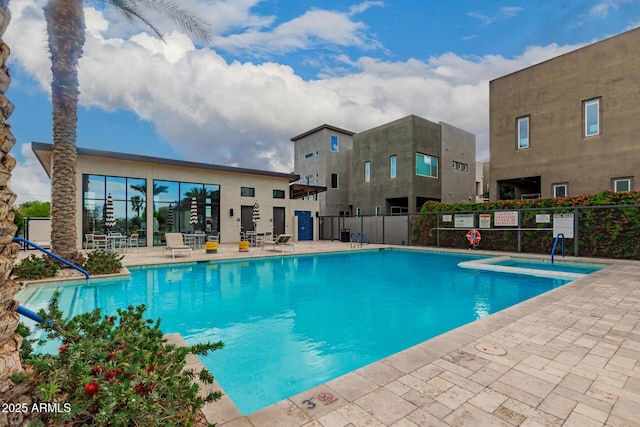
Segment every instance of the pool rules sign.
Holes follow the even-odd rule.
[[[564,238],[574,238],[574,214],[553,214],[553,234],[554,238],[560,233],[564,235]]]

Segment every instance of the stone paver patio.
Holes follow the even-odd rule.
[[[223,427],[250,427],[287,426],[295,427],[428,426],[613,426],[640,426],[640,262],[606,260],[611,266],[544,294],[434,338],[244,417],[228,397],[204,408],[208,421]],[[128,253],[124,259],[126,266],[191,261],[187,256],[174,260],[154,248]],[[194,260],[283,255],[277,252],[252,248],[249,253],[239,254],[236,245],[220,245],[219,254],[206,255],[203,250],[194,252]],[[297,254],[343,250],[351,250],[348,243],[328,242],[296,243]],[[477,349],[495,347],[506,350],[506,355],[491,355]],[[200,365],[199,360],[194,355],[188,362],[193,366]],[[505,255],[493,253],[476,251],[488,255]],[[171,340],[180,341],[180,337],[172,336]]]

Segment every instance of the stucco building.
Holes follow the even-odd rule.
[[[430,199],[447,203],[475,201],[476,185],[475,135],[463,130],[442,122],[435,123],[415,115],[411,115],[354,135],[353,150],[351,166],[352,176],[350,192],[352,205],[356,214],[387,214],[419,211],[422,205]]]
[[[189,232],[200,231],[210,234],[219,234],[221,243],[238,242],[242,231],[272,232],[276,234],[292,234],[296,240],[312,240],[317,238],[317,225],[314,220],[318,213],[318,201],[301,199],[309,190],[305,185],[294,184],[300,177],[293,174],[199,163],[89,149],[78,148],[76,219],[79,248],[82,243],[82,236],[88,233],[104,232],[105,206],[108,195],[112,196],[116,224],[111,231],[127,233],[138,232],[143,246],[162,245],[164,232]],[[47,174],[51,177],[52,144],[33,143],[32,149]],[[253,209],[257,202],[261,219],[253,226]],[[195,197],[195,225],[192,220],[192,202]]]
[[[315,197],[319,202],[319,216],[343,215],[350,211],[349,200],[349,175],[354,132],[338,128],[327,124],[325,124],[291,138],[294,143],[294,172],[300,176],[300,184],[323,187],[327,190],[319,192]]]
[[[516,198],[556,197],[592,193],[609,190],[618,191],[638,190],[639,186],[638,177],[640,170],[640,147],[638,143],[640,107],[640,28],[624,33],[579,49],[497,79],[490,82],[490,199],[500,199],[500,188],[512,191]]]

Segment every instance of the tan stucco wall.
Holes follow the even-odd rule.
[[[640,130],[640,85],[637,80],[640,67],[640,28],[630,31],[492,81],[490,85],[490,198],[495,201],[498,196],[498,181],[510,179],[541,176],[541,197],[552,197],[552,184],[567,183],[568,195],[592,193],[611,189],[611,178],[636,176],[632,184],[634,189],[640,188],[640,179],[637,175],[640,162],[640,146],[637,141]],[[601,101],[600,136],[584,137],[583,101],[599,97]],[[530,115],[530,148],[516,150],[516,118]]]

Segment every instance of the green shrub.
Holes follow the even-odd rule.
[[[20,348],[20,355],[22,360],[26,360],[26,359],[30,358],[33,351],[33,344],[34,340],[28,338],[31,332],[30,330],[24,323],[20,322],[16,328],[16,332],[23,337],[23,341]]]
[[[46,255],[38,256],[33,254],[28,257],[23,259],[13,267],[12,275],[18,278],[28,280],[36,280],[56,277],[59,269],[59,266],[52,262],[50,257]]]
[[[193,426],[198,410],[206,403],[218,400],[222,395],[220,391],[210,392],[203,397],[199,395],[199,385],[193,382],[197,378],[208,385],[214,380],[206,369],[198,373],[185,369],[187,354],[205,355],[223,346],[222,342],[201,344],[189,347],[178,347],[167,343],[159,326],[160,322],[143,318],[145,305],[118,310],[115,317],[102,315],[100,309],[76,316],[69,320],[63,318],[58,308],[58,292],[49,305],[48,313],[41,309],[39,315],[45,320],[36,327],[46,331],[46,339],[62,339],[57,355],[36,355],[24,362],[35,369],[35,374],[19,374],[13,376],[14,381],[33,383],[35,392],[40,401],[58,404],[62,411],[45,414],[44,424],[48,426]]]
[[[89,274],[112,274],[119,273],[123,267],[121,260],[125,257],[112,252],[100,249],[91,251],[87,255],[87,260],[83,267]]]

